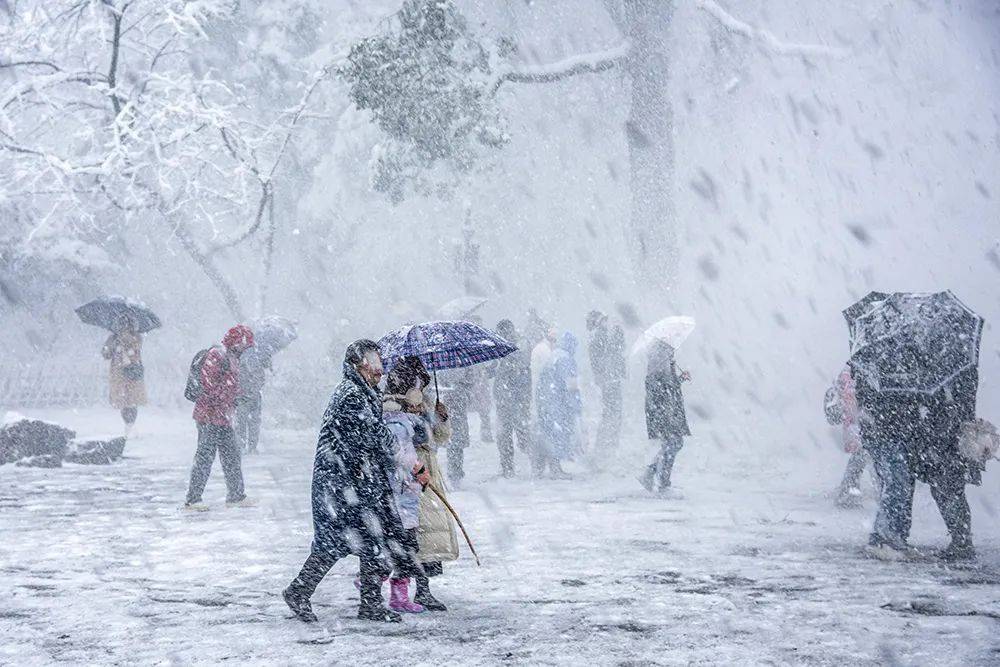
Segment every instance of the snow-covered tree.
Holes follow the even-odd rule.
[[[235,318],[245,315],[240,295],[218,266],[215,253],[242,244],[262,230],[271,211],[275,172],[309,99],[326,72],[313,75],[302,84],[299,103],[268,119],[254,109],[247,92],[231,84],[204,56],[208,31],[214,22],[228,19],[236,9],[232,0],[78,0],[60,3],[27,0],[11,4],[8,13],[0,18],[0,74],[6,86],[0,97],[0,201],[16,202],[26,228],[18,243],[21,252],[31,252],[38,240],[52,237],[84,243],[88,237],[112,235],[126,228],[141,228],[150,238],[177,242],[216,286]]]
[[[357,108],[370,111],[374,121],[388,138],[378,146],[372,165],[373,186],[399,202],[411,188],[419,194],[446,193],[454,187],[454,176],[473,169],[483,150],[502,146],[507,140],[504,123],[491,94],[493,56],[497,48],[485,44],[473,31],[451,0],[406,0],[401,9],[386,22],[386,30],[354,44],[340,73],[350,85],[350,96]]]

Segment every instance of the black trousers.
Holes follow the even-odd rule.
[[[953,474],[941,474],[932,478],[929,484],[932,496],[943,519],[953,543],[959,546],[971,546],[972,542],[971,529],[971,513],[965,490],[965,477]]]
[[[308,600],[314,593],[319,584],[338,560],[327,553],[313,548],[302,567],[299,573],[288,587],[294,596]],[[382,559],[361,557],[360,577],[361,581],[361,607],[367,607],[382,606],[383,599],[381,593],[382,578],[389,574]]]
[[[597,435],[597,444],[602,447],[614,449],[618,447],[620,440],[620,433],[622,428],[623,412],[623,390],[621,382],[608,382],[601,387],[602,413]]]
[[[246,398],[236,406],[235,419],[235,430],[239,444],[244,452],[253,453],[257,452],[261,427],[262,397],[259,392],[256,396]]]
[[[240,449],[236,442],[235,433],[230,427],[198,423],[198,442],[190,479],[186,502],[190,504],[201,502],[203,492],[210,474],[217,450],[223,470],[227,487],[227,502],[238,502],[245,498],[244,483],[241,465],[242,459]]]
[[[514,442],[516,438],[518,448],[526,452],[530,452],[530,428],[528,422],[528,416],[530,411],[527,407],[523,410],[517,411],[498,410],[498,427],[496,438],[500,461],[501,473],[508,476],[514,474]]]
[[[415,550],[404,543],[404,554],[390,556],[382,555],[376,556],[372,553],[360,555],[361,606],[381,604],[382,600],[381,591],[382,579],[393,573],[399,578],[422,577],[424,572],[420,564],[416,559]],[[319,584],[339,559],[320,549],[314,544],[299,573],[289,586],[294,595],[307,599],[312,596]],[[414,530],[412,539],[416,540],[416,531]]]

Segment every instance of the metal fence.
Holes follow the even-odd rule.
[[[108,405],[108,362],[101,359],[77,360],[40,355],[29,360],[0,362],[0,410],[63,408],[88,408]],[[271,418],[287,424],[317,424],[330,391],[338,379],[325,364],[302,363],[294,365],[277,363],[265,389],[265,401]],[[145,361],[144,366],[149,405],[165,408],[190,408],[183,394],[188,370],[187,363],[152,363]]]

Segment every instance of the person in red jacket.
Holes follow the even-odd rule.
[[[232,422],[239,389],[239,356],[254,344],[253,332],[243,324],[230,329],[223,338],[222,345],[210,348],[204,358],[200,372],[201,393],[196,400],[193,415],[198,431],[198,442],[184,509],[203,511],[209,509],[202,502],[202,495],[218,450],[227,486],[227,506],[245,507],[254,505],[245,495],[240,450],[236,440]]]

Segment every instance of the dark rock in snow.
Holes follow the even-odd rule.
[[[57,468],[62,466],[62,457],[49,454],[47,455],[40,455],[25,457],[18,460],[15,465],[19,467]]]
[[[33,457],[51,456],[61,461],[67,450],[69,441],[76,436],[74,431],[52,423],[24,418],[4,423],[0,430],[0,464]]]
[[[70,445],[64,460],[71,463],[97,465],[107,465],[122,457],[126,441],[125,437],[119,437],[106,440],[74,440]]]

